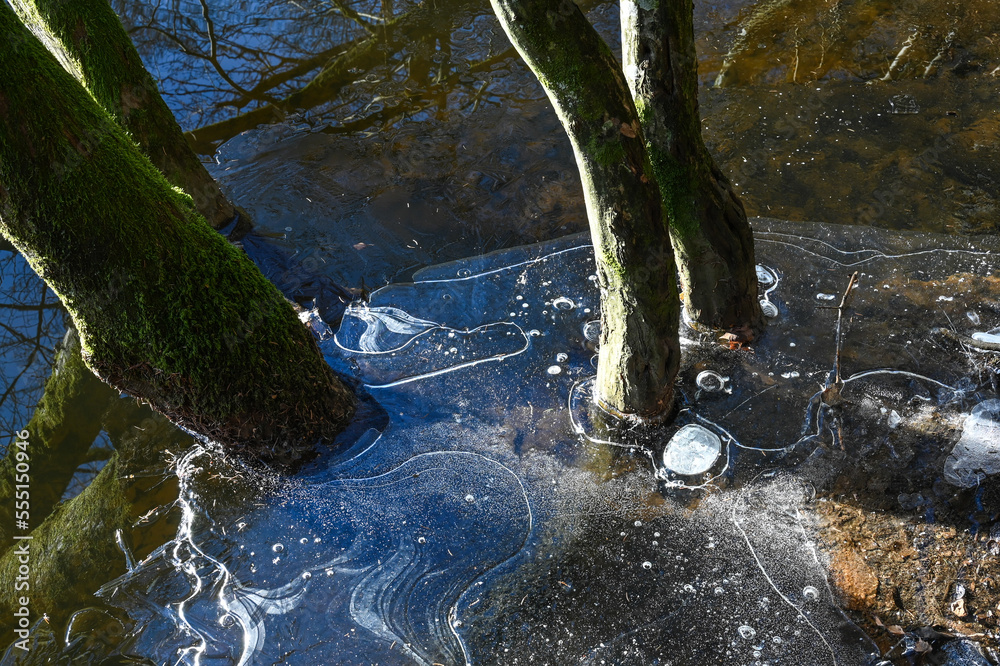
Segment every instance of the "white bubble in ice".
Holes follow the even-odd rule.
[[[983,342],[994,343],[1000,343],[1000,335],[998,335],[994,332],[987,333],[985,332],[974,332],[971,337],[975,340]]]
[[[721,440],[715,433],[699,425],[689,424],[677,431],[668,443],[663,453],[663,463],[666,468],[678,474],[687,475],[701,474],[709,470],[718,458],[721,452]]]
[[[312,576],[311,572],[307,571],[302,573],[302,578],[306,580],[309,580]]]
[[[283,551],[284,547],[282,543],[277,543],[272,546],[273,553],[274,552],[279,553]]]
[[[469,503],[471,503],[475,501],[475,497],[471,494],[467,494],[465,497],[465,501]]]
[[[560,363],[567,362],[569,357],[567,353],[561,352],[556,355],[556,361]]]
[[[756,631],[751,627],[747,625],[741,625],[738,629],[740,636],[745,639],[750,640],[756,636]]]
[[[560,297],[555,299],[552,303],[554,307],[560,310],[571,310],[575,308],[576,304],[571,299],[564,297]]]
[[[979,325],[981,322],[979,315],[973,311],[968,311],[966,314],[967,317],[973,325]]]
[[[836,294],[818,293],[815,296],[817,300],[832,301],[836,299]]]
[[[652,563],[649,561],[644,561],[642,564],[643,569],[650,570],[652,567]]]
[[[812,586],[806,586],[803,590],[803,596],[806,600],[813,601],[818,600],[820,595],[819,591],[816,587]]]
[[[634,526],[637,527],[641,527],[642,525],[642,524],[641,520],[637,520],[634,522]]]
[[[705,370],[698,374],[696,378],[696,385],[703,390],[710,392],[724,391],[726,384],[730,378],[710,370]]]
[[[593,320],[586,323],[583,328],[583,334],[586,339],[591,342],[596,342],[600,339],[601,325],[599,320]]]
[[[551,375],[557,375],[562,372],[562,368],[557,365],[553,365],[547,368],[547,373]]]
[[[769,301],[765,300],[760,301],[761,310],[764,316],[768,318],[773,318],[777,317],[779,313],[778,308],[774,304]]]
[[[421,537],[418,538],[417,541],[419,544],[425,544],[426,542],[426,538],[421,536]]]
[[[541,335],[541,331],[537,329],[532,329],[528,331],[528,335],[532,337],[537,337]]]
[[[776,277],[772,270],[765,266],[757,263],[756,268],[756,272],[758,284],[762,286],[767,287],[775,283]]]

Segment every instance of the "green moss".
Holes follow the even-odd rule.
[[[349,415],[350,395],[334,378],[311,337],[276,288],[263,277],[246,256],[231,246],[193,211],[190,197],[171,186],[109,117],[29,34],[16,49],[0,44],[0,67],[6,74],[0,82],[0,231],[21,251],[67,306],[80,331],[86,363],[100,376],[124,391],[148,399],[155,407],[191,429],[223,442],[274,445],[278,459],[323,435],[330,436]],[[0,4],[0,34],[26,33],[9,8]]]
[[[671,154],[652,143],[647,143],[647,151],[650,157],[651,168],[659,186],[665,209],[667,213],[671,231],[682,239],[700,233],[700,219],[695,208],[695,194],[694,182],[699,176]]]
[[[14,0],[13,5],[26,23],[52,36],[50,43],[67,56],[61,60],[71,64],[70,70],[81,82],[92,96],[130,136],[171,183],[188,191],[202,215],[216,228],[228,223],[236,212],[188,145],[171,112],[160,96],[156,83],[145,69],[137,52],[109,3],[86,0]]]

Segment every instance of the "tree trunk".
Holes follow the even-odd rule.
[[[293,464],[321,438],[332,439],[352,416],[354,402],[352,392],[338,380],[323,359],[313,339],[278,290],[261,275],[251,262],[205,223],[189,197],[171,187],[118,126],[23,25],[5,3],[0,3],[0,204],[0,232],[9,239],[64,302],[80,333],[85,362],[98,376],[122,391],[143,399],[178,424],[228,447],[280,465]]]
[[[110,402],[118,399],[118,393],[99,380],[83,363],[79,339],[75,330],[71,328],[67,332],[57,354],[51,376],[46,383],[44,393],[25,429],[28,433],[31,479],[36,480],[31,486],[31,526],[37,525],[50,514],[62,496],[79,465],[85,461],[87,452],[102,429],[102,418]],[[0,506],[13,507],[17,482],[16,465],[17,446],[9,446],[6,455],[0,463]],[[0,553],[12,544],[13,522],[0,525]]]
[[[688,319],[702,329],[744,332],[752,336],[764,327],[758,296],[752,233],[742,204],[703,143],[698,105],[698,83],[691,0],[668,0],[647,4],[623,0],[621,6],[624,69],[643,128],[646,145],[669,219],[671,236],[678,263]]]
[[[602,329],[596,392],[600,403],[616,412],[648,417],[661,416],[672,405],[673,383],[679,364],[678,320],[679,310],[674,261],[659,194],[646,152],[638,119],[619,65],[610,50],[572,0],[492,0],[493,7],[511,40],[544,87],[572,143],[583,183],[602,296]]]
[[[222,228],[231,222],[237,211],[220,189],[188,144],[172,113],[160,96],[156,83],[145,69],[133,44],[107,0],[10,0],[26,25],[38,34],[46,34],[55,39],[43,40],[64,52],[56,54],[63,64],[132,138],[144,153],[172,184],[179,187],[192,197],[199,213],[215,228]]]

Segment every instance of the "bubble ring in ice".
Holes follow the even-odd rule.
[[[760,304],[763,315],[768,318],[774,318],[778,316],[779,312],[777,306],[768,300],[761,300]]]
[[[600,337],[601,329],[601,324],[599,320],[593,320],[586,323],[583,328],[583,334],[586,340],[593,342],[598,342]]]
[[[698,374],[696,378],[696,384],[701,389],[710,392],[715,392],[724,390],[730,378],[710,370],[705,370]]]
[[[560,297],[553,300],[552,305],[557,309],[566,311],[574,309],[576,306],[575,302],[570,299],[566,297]]]
[[[704,427],[696,424],[689,424],[677,431],[667,444],[663,454],[663,465],[669,470],[677,474],[688,476],[705,473],[714,465],[721,453],[721,440],[718,435]]]
[[[777,282],[776,276],[773,270],[762,264],[756,264],[756,273],[758,284],[763,287],[768,287]]]
[[[803,596],[806,600],[810,601],[814,601],[819,599],[819,591],[816,587],[809,585],[811,586],[806,586],[803,590]]]

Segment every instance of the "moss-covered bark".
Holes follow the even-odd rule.
[[[290,464],[322,438],[331,439],[351,417],[354,397],[325,363],[312,337],[274,286],[241,254],[206,224],[187,195],[171,187],[111,118],[59,64],[4,3],[0,3],[0,208],[0,232],[12,242],[63,301],[80,332],[85,362],[106,382],[144,400],[178,424],[229,447],[275,463]]]
[[[614,411],[646,417],[662,415],[671,404],[679,357],[678,328],[679,310],[674,261],[659,194],[646,153],[641,128],[620,67],[610,50],[572,0],[493,0],[493,7],[511,40],[544,87],[572,142],[583,183],[602,293],[602,332],[597,381],[597,399]]]
[[[85,461],[88,450],[102,429],[102,417],[111,401],[118,399],[118,393],[98,379],[83,363],[79,339],[74,329],[69,329],[57,354],[51,376],[46,383],[44,393],[25,429],[28,433],[28,453],[30,457],[30,501],[31,525],[37,525],[52,512],[80,464]],[[17,481],[15,454],[18,447],[11,446],[0,464],[0,506],[13,508]],[[13,523],[0,524],[0,553],[12,544]]]
[[[752,232],[742,204],[703,143],[698,105],[698,86],[691,0],[662,0],[650,3],[623,0],[621,6],[624,70],[640,116],[653,169],[663,197],[680,274],[688,319],[702,328],[718,330],[742,329],[745,334],[760,332],[764,322],[758,299]]]
[[[144,67],[134,46],[107,0],[10,0],[25,23],[35,32],[51,36],[47,41],[58,54],[65,67],[78,78],[91,94],[131,137],[145,154],[173,185],[179,187],[192,197],[197,209],[214,228],[221,228],[232,220],[236,211],[190,147],[173,115],[161,97],[156,84]]]

